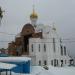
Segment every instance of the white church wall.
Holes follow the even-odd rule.
[[[35,61],[36,65],[44,65],[44,61],[47,61],[47,65],[51,65],[53,60],[53,66],[54,64],[54,60],[58,61],[58,64],[56,65],[61,66],[62,65],[61,62],[62,59],[63,61],[63,66],[67,65],[68,59],[67,60],[67,55],[65,56],[64,54],[62,57],[61,52],[60,43],[60,39],[56,33],[55,31],[54,31],[50,28],[46,26],[41,27],[43,28],[43,38],[42,39],[38,38],[30,38],[29,41],[30,42],[29,45],[29,52],[31,56],[35,56],[35,60],[32,61]],[[55,40],[55,50],[54,52],[53,43],[53,37]],[[44,51],[44,45],[46,45],[46,51]],[[33,44],[33,53],[32,50],[31,45]]]

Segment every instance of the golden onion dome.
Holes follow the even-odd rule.
[[[33,11],[31,15],[30,14],[30,18],[38,18],[38,16],[33,7]]]

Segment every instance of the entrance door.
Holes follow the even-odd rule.
[[[29,45],[29,38],[32,37],[32,34],[24,36],[24,49],[25,53],[29,53],[29,47],[28,49]]]

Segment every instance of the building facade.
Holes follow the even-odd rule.
[[[34,8],[33,11],[31,15],[30,16],[31,23],[29,23],[25,24],[23,28],[22,27],[22,31],[16,36],[14,43],[10,43],[8,47],[9,51],[9,55],[11,52],[13,55],[12,51],[13,53],[13,50],[15,55],[24,56],[26,56],[31,57],[32,61],[32,65],[41,65],[39,66],[47,65],[58,66],[62,66],[69,65],[69,58],[66,48],[65,44],[64,46],[60,38],[57,33],[56,29],[53,25],[53,27],[49,26],[51,25],[37,24],[38,16],[35,12]]]

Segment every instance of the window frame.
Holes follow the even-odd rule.
[[[39,53],[40,51],[40,43],[39,45]]]
[[[31,47],[32,53],[34,51],[34,47],[32,43]]]
[[[47,65],[47,60],[44,60],[44,65]]]
[[[39,60],[39,67],[41,64],[41,60]]]
[[[44,52],[46,52],[46,44],[44,44]]]

